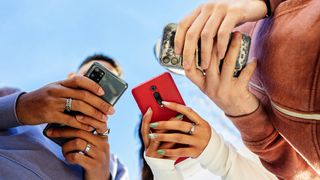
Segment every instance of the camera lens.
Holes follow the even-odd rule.
[[[162,107],[163,107],[162,101],[163,101],[159,93],[158,92],[154,92],[153,95],[158,104]]]
[[[101,70],[98,68],[93,69],[96,71],[94,72],[99,72]]]
[[[175,57],[174,56],[171,60],[172,65],[175,65],[179,63],[179,59]]]
[[[169,64],[170,60],[168,57],[164,57],[163,59],[163,63],[167,64],[168,62]]]
[[[151,88],[152,91],[155,91],[157,89],[156,86],[152,85]]]

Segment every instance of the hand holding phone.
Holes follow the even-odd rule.
[[[185,104],[172,78],[170,74],[166,72],[161,75],[154,78],[132,89],[132,93],[135,99],[142,114],[145,114],[150,107],[152,110],[152,119],[150,119],[150,122],[154,122],[165,121],[178,116],[180,113],[169,109],[164,107],[163,103],[161,102],[166,101],[175,102],[181,104]],[[180,157],[176,162],[177,164],[188,157]],[[186,117],[182,117],[184,121],[190,121]],[[175,146],[178,147],[180,146]]]
[[[103,94],[100,98],[107,103],[112,106],[116,105],[115,104],[128,87],[128,84],[124,81],[115,75],[107,69],[102,65],[96,62],[94,62],[88,70],[85,76],[92,80],[98,84],[102,87],[104,91],[104,96]],[[66,128],[66,126],[67,125],[61,124],[52,123],[47,125],[43,132],[45,136],[48,129],[53,128]],[[66,142],[70,140],[71,139],[63,138],[55,138],[47,137],[50,139],[61,146]],[[66,111],[64,112],[70,116],[82,115],[81,114],[81,113],[76,111],[72,111],[68,112]]]

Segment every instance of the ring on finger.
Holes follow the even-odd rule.
[[[108,137],[108,135],[109,135],[111,130],[109,129],[111,128],[107,128],[107,130],[105,132],[101,133],[97,132],[97,135],[104,137]]]
[[[88,154],[91,148],[91,146],[88,142],[85,148],[82,152],[85,154]]]
[[[193,135],[195,130],[196,124],[193,122],[191,127],[189,131],[188,130],[188,134],[192,135],[192,133]]]
[[[72,99],[70,98],[66,98],[65,111],[70,112],[72,107]]]

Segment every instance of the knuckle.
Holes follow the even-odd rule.
[[[186,112],[189,113],[193,113],[194,112],[192,108],[190,107],[186,107]]]
[[[228,5],[224,2],[220,2],[216,4],[215,7],[215,8],[220,10],[227,11],[228,7]]]
[[[211,38],[210,35],[210,31],[206,29],[204,29],[201,34],[201,40],[205,40],[205,41],[210,39]]]
[[[195,32],[192,30],[188,30],[186,34],[186,39],[187,41],[191,41],[195,39],[196,35],[195,37]]]
[[[76,129],[75,134],[77,137],[82,137],[83,133],[82,130],[77,130]]]
[[[84,147],[82,146],[84,145],[82,140],[78,139],[77,138],[74,142],[74,146],[80,148]]]
[[[187,29],[187,26],[185,22],[183,21],[182,21],[178,23],[177,28],[178,29],[183,31]]]
[[[219,29],[218,34],[218,38],[223,39],[224,39],[228,36],[228,32],[227,34],[225,27],[224,29],[223,27]]]
[[[87,99],[88,97],[88,93],[85,91],[80,91],[79,94],[81,99]]]

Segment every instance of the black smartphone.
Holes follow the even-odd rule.
[[[88,70],[85,75],[87,77],[99,84],[103,89],[105,93],[101,98],[108,103],[113,106],[114,106],[119,99],[128,87],[128,84],[123,80],[111,72],[106,68],[102,65],[100,63],[94,62]],[[62,124],[51,123],[53,124],[48,124],[43,131],[43,134],[50,139],[56,143],[61,146],[66,142],[70,140],[71,139],[65,138],[53,138],[49,137],[46,135],[46,131],[51,128],[65,128],[68,127]],[[70,111],[72,112],[67,112],[65,111],[66,114],[73,115],[73,116],[80,113],[81,112]]]
[[[174,49],[174,40],[176,32],[177,26],[177,24],[173,23],[169,23],[169,24],[165,26],[163,32],[161,41],[160,46],[154,46],[160,48],[160,51],[158,50],[155,51],[159,51],[159,61],[162,66],[167,68],[169,70],[176,73],[182,74],[184,73],[183,68],[183,60],[182,56],[178,55],[175,54]],[[238,77],[242,69],[246,66],[248,59],[251,41],[251,37],[245,34],[242,34],[241,45],[240,51],[238,57],[236,61],[236,66],[234,72],[234,77]],[[196,51],[196,68],[202,72],[205,76],[205,70],[202,69],[200,65],[201,65],[201,38],[198,42],[198,45]],[[223,58],[220,63],[220,72],[223,64]],[[231,41],[231,37],[229,40],[228,49]]]

